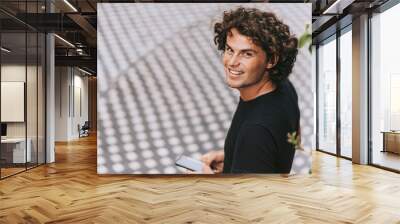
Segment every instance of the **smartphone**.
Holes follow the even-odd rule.
[[[180,155],[176,161],[175,164],[180,167],[182,167],[191,171],[200,172],[202,171],[203,164],[204,163],[200,161],[186,156],[184,155]]]

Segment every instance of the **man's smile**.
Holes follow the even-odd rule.
[[[245,72],[230,69],[228,67],[228,71],[230,75],[231,75],[237,76],[242,74]]]

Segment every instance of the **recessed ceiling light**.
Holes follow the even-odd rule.
[[[75,45],[74,45],[70,42],[60,36],[56,34],[53,35],[68,45],[74,48],[75,48]]]
[[[69,0],[64,0],[64,1],[73,11],[78,12],[78,10],[69,2],[67,1]]]
[[[324,11],[322,14],[326,15],[327,14],[341,14],[343,13],[343,9],[350,5],[351,3],[355,1],[356,0],[336,0],[325,10]]]
[[[91,76],[92,74],[89,72],[78,67],[78,71],[79,70],[82,72]]]
[[[7,53],[10,53],[12,51],[4,47],[1,47],[1,51],[3,51]]]

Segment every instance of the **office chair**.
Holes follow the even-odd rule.
[[[79,133],[79,137],[87,137],[89,135],[88,132],[90,128],[89,121],[85,121],[84,125],[80,128]]]

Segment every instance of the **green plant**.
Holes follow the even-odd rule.
[[[308,45],[308,49],[311,54],[312,48],[311,50],[312,36],[310,29],[310,24],[306,24],[305,30],[303,34],[299,37],[298,48],[302,48],[307,45]]]
[[[304,150],[302,145],[301,144],[299,136],[295,130],[293,133],[288,133],[287,135],[288,139],[287,141],[291,144],[297,149],[300,150]]]

